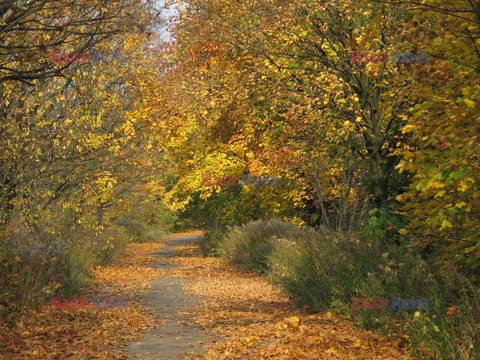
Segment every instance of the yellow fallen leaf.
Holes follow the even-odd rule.
[[[293,316],[287,319],[288,324],[289,323],[294,327],[298,327],[300,319],[299,320],[298,316]]]
[[[354,340],[354,347],[358,348],[361,347],[361,340],[359,338],[355,337]]]
[[[335,348],[332,347],[328,349],[328,352],[333,353],[331,354],[337,355],[337,350],[336,352]]]

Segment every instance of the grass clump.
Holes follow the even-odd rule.
[[[240,227],[236,227],[230,228],[219,248],[219,253],[228,263],[241,266],[246,269],[265,273],[268,269],[267,259],[273,249],[274,239],[281,238],[286,236],[293,237],[300,235],[300,231],[293,224],[274,219],[263,221],[254,221]]]
[[[220,246],[225,237],[226,233],[226,228],[216,227],[205,232],[201,238],[199,242],[199,246],[203,256],[211,256],[216,257],[220,256]]]

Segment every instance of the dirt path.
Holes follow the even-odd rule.
[[[199,298],[183,292],[182,287],[187,281],[184,277],[167,276],[156,279],[152,283],[149,292],[141,297],[141,302],[150,309],[159,315],[163,325],[157,329],[149,331],[145,337],[129,345],[126,350],[132,358],[149,359],[185,359],[191,355],[204,352],[203,344],[209,341],[207,333],[195,325],[188,325],[188,318],[181,314],[194,308],[198,304]],[[173,247],[198,240],[198,235],[192,236],[170,237],[166,239],[166,245],[158,252],[154,254],[158,258],[158,262],[152,267],[168,271],[178,266],[167,261],[175,256]]]

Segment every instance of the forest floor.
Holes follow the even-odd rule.
[[[7,323],[0,326],[0,358],[13,359],[202,359],[209,360],[236,359],[408,359],[407,350],[398,348],[399,340],[382,336],[376,333],[355,328],[351,323],[328,312],[315,314],[294,307],[288,299],[270,285],[264,276],[226,265],[220,259],[202,257],[197,244],[200,232],[175,234],[155,242],[129,245],[125,256],[116,263],[95,269],[95,280],[78,297],[98,297],[129,300],[127,309],[90,309],[64,310],[54,309],[48,304],[7,319]]]

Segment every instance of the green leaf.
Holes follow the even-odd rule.
[[[442,222],[441,229],[450,228],[452,228],[452,224],[447,220],[445,218]]]
[[[455,207],[452,207],[448,209],[447,212],[451,214],[455,214],[459,212],[458,211]]]
[[[452,178],[456,180],[466,175],[466,171],[460,170],[462,171],[457,171],[452,173],[451,176]]]

